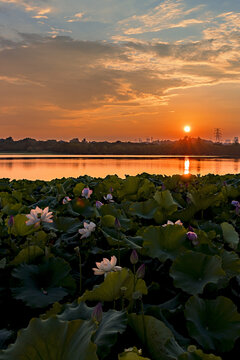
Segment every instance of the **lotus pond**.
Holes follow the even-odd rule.
[[[0,179],[0,186],[0,360],[171,360],[236,360],[240,358],[240,246],[239,242],[240,224],[240,175],[175,176],[169,177],[157,175],[142,174],[121,179],[116,176],[108,176],[104,179],[87,177],[66,178],[49,181],[38,181]]]

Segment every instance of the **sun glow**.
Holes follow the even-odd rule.
[[[184,127],[184,131],[187,133],[189,133],[191,131],[191,127],[187,125],[187,126]]]

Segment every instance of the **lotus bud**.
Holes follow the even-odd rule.
[[[8,226],[11,227],[14,225],[14,216],[12,215],[10,215],[8,222]]]
[[[138,269],[136,273],[136,277],[139,279],[143,279],[145,275],[145,264],[142,264]]]
[[[119,230],[121,227],[121,225],[119,220],[116,216],[115,221],[115,228]]]
[[[165,191],[166,189],[166,187],[163,183],[162,185],[162,191]]]
[[[197,350],[197,347],[194,345],[189,345],[187,349],[188,352],[193,353]]]
[[[138,255],[136,250],[134,249],[131,254],[130,257],[130,261],[133,265],[137,264],[138,260]]]
[[[102,205],[103,207],[103,203],[100,201],[96,201],[96,205],[95,203],[97,209],[101,208]]]
[[[187,234],[188,239],[192,242],[193,245],[198,245],[199,241],[198,243],[198,237],[196,233],[191,231],[190,230]]]
[[[101,303],[99,302],[95,307],[92,314],[92,319],[98,323],[100,323],[102,319],[103,312]]]
[[[112,193],[113,192],[113,188],[111,187],[110,186],[109,192]]]
[[[78,256],[80,254],[80,250],[79,246],[78,246],[74,248],[74,250]]]
[[[194,230],[192,226],[190,224],[188,228],[189,232],[194,232]]]

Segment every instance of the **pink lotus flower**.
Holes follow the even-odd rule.
[[[169,220],[168,220],[166,224],[162,225],[162,227],[166,227],[168,225],[177,225],[181,226],[184,224],[179,220],[178,219],[175,223]]]
[[[88,187],[86,189],[85,187],[82,191],[82,196],[86,198],[87,199],[89,199],[92,193],[93,193],[92,189],[91,191]]]
[[[38,227],[42,221],[43,222],[51,223],[54,221],[50,218],[52,218],[52,212],[49,212],[49,207],[47,207],[43,210],[37,206],[36,208],[31,210],[29,215],[28,213],[26,216],[29,220],[26,221],[26,225],[31,226],[29,225],[34,225],[34,227]]]
[[[103,203],[100,201],[96,201],[96,205],[95,203],[97,209],[101,208],[102,205],[103,207]]]
[[[89,237],[94,230],[95,232],[96,224],[92,222],[89,223],[85,222],[83,224],[84,228],[78,230],[78,232],[82,235],[81,238],[81,239]]]
[[[72,200],[70,197],[67,196],[66,195],[62,201],[63,204],[66,204]]]
[[[113,257],[112,255],[111,260],[109,260],[106,258],[104,258],[102,262],[96,262],[96,264],[97,268],[93,268],[92,270],[94,271],[94,275],[107,275],[107,273],[117,271],[121,271],[123,267],[117,266],[116,267],[117,259],[114,255]]]

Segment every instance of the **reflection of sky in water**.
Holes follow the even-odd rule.
[[[140,174],[144,172],[152,174],[172,175],[175,174],[198,174],[205,175],[209,173],[217,174],[238,173],[239,167],[240,159],[213,158],[173,157],[158,157],[154,156],[146,157],[110,157],[83,157],[75,156],[67,157],[67,156],[56,158],[44,157],[34,158],[34,156],[29,157],[24,155],[24,158],[17,157],[17,158],[0,155],[0,178],[21,179],[25,178],[30,180],[39,179],[50,180],[50,179],[66,177],[77,177],[83,175],[88,175],[96,177],[104,177],[110,174],[116,174],[123,178],[126,174],[131,175]]]

